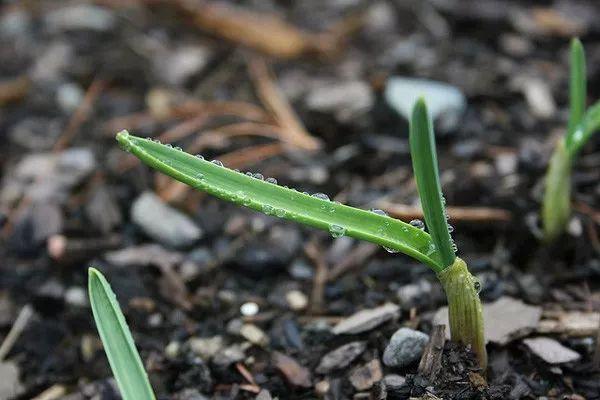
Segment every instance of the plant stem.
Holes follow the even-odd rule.
[[[571,170],[572,162],[563,140],[561,140],[556,147],[551,158],[545,179],[545,189],[542,207],[542,216],[544,239],[547,242],[551,242],[563,232],[571,212],[570,198],[571,194]]]
[[[471,347],[478,359],[481,368],[485,370],[487,366],[487,354],[485,346],[484,329],[484,325],[481,301],[479,297],[479,281],[468,271],[466,263],[461,259],[457,257],[452,265],[437,274],[446,294],[449,308],[448,310],[451,335],[451,339]]]

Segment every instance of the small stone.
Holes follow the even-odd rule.
[[[286,301],[290,309],[294,311],[302,311],[307,307],[308,303],[308,299],[306,295],[302,292],[298,290],[292,290],[287,292],[285,298],[286,296]]]
[[[500,175],[509,175],[515,173],[517,168],[518,162],[518,157],[516,153],[512,152],[504,152],[497,155],[494,160],[496,169]]]
[[[437,121],[439,129],[446,131],[454,130],[458,125],[466,108],[466,99],[463,93],[457,88],[448,84],[439,82],[415,78],[395,77],[390,77],[385,88],[385,98],[388,104],[397,112],[407,120],[410,120],[414,104],[421,96],[426,100],[427,107],[432,119]]]
[[[255,398],[255,400],[272,400],[272,398],[271,393],[267,390],[262,388]]]
[[[176,359],[180,353],[181,345],[178,341],[170,341],[172,342],[168,343],[164,350],[165,356],[170,359]]]
[[[396,304],[388,303],[382,306],[370,309],[360,311],[341,321],[333,328],[332,332],[337,335],[344,334],[356,334],[370,330],[390,320],[397,315],[399,308]]]
[[[367,390],[371,388],[373,384],[380,381],[383,376],[382,372],[381,365],[378,359],[375,359],[367,363],[358,367],[351,372],[349,376],[349,380],[356,390],[361,391]]]
[[[539,337],[522,340],[523,342],[530,350],[533,353],[549,364],[560,364],[579,360],[581,357],[578,353],[564,346],[556,340],[545,337]]]
[[[331,386],[330,382],[327,380],[324,380],[317,382],[314,389],[316,394],[321,397],[325,396],[329,391]]]
[[[100,185],[94,190],[84,207],[85,213],[92,224],[95,227],[101,232],[106,234],[110,232],[121,224],[122,220],[122,216],[121,211],[115,199],[109,190],[104,185]]]
[[[406,381],[406,378],[402,376],[395,374],[387,374],[383,379],[383,381],[386,387],[393,390],[394,389],[398,389],[405,385]]]
[[[203,338],[197,337],[193,337],[188,340],[188,345],[191,351],[202,358],[203,360],[208,361],[215,355],[224,348],[225,344],[222,336],[217,335],[217,336]]]
[[[396,293],[401,305],[404,309],[408,309],[414,306],[420,302],[424,298],[428,298],[433,288],[430,282],[426,279],[422,279],[416,283],[407,284],[399,288]]]
[[[202,237],[202,232],[198,226],[187,216],[162,202],[161,198],[150,192],[144,192],[135,200],[131,209],[131,215],[133,222],[140,226],[145,233],[152,238],[165,245],[177,248],[190,246]]]
[[[64,297],[67,304],[78,307],[86,307],[88,304],[88,298],[86,290],[84,288],[77,286],[72,286],[65,291]]]
[[[355,342],[351,342],[340,347],[324,355],[321,359],[319,364],[316,369],[316,372],[320,374],[326,374],[332,371],[346,367],[361,354],[363,353],[366,348],[366,342],[362,341],[357,341]]]
[[[314,111],[326,113],[333,113],[335,117],[339,122],[346,123],[365,114],[373,105],[375,99],[370,86],[364,81],[353,80],[351,81],[326,83],[322,85],[315,86],[308,94],[305,101],[308,108]]]
[[[246,302],[240,306],[240,313],[244,316],[255,316],[259,311],[259,305],[254,302]]]
[[[56,95],[56,99],[58,104],[62,110],[66,114],[70,114],[77,109],[84,97],[84,92],[82,88],[78,85],[74,83],[65,83],[58,87]]]
[[[239,344],[235,344],[224,349],[215,354],[212,361],[214,364],[220,367],[225,368],[229,367],[232,364],[244,360],[245,356],[245,352],[243,346]]]
[[[202,394],[196,389],[186,388],[179,392],[174,395],[173,400],[209,400],[208,397],[207,397]]]
[[[47,13],[44,19],[46,25],[49,31],[54,32],[61,32],[71,30],[88,30],[100,32],[111,30],[114,26],[116,22],[114,14],[107,9],[101,7],[85,4],[76,4],[59,8]]]
[[[312,386],[311,379],[311,375],[309,370],[301,365],[294,359],[280,352],[273,352],[273,363],[278,370],[283,374],[286,379],[292,386],[304,388],[308,388]]]
[[[392,335],[389,343],[385,349],[383,357],[384,364],[390,367],[405,367],[418,360],[422,355],[429,338],[427,334],[408,328],[401,328]]]
[[[112,251],[105,253],[104,258],[110,263],[119,267],[125,267],[135,265],[141,266],[162,265],[170,266],[171,265],[180,263],[183,259],[183,255],[177,252],[168,250],[157,244],[147,244],[149,245],[133,246],[118,250]]]
[[[21,394],[24,390],[19,378],[19,368],[15,363],[11,362],[0,362],[0,399],[6,399],[15,398]]]
[[[211,52],[208,48],[202,46],[190,45],[186,45],[167,52],[168,53],[155,58],[156,62],[155,68],[159,76],[167,83],[174,85],[182,85],[190,78],[199,73],[206,67],[210,60]]]
[[[260,346],[267,346],[269,343],[269,339],[267,335],[260,328],[253,324],[243,324],[240,330],[240,335],[246,339],[253,344]]]
[[[551,92],[551,90],[547,82],[539,78],[529,77],[522,77],[524,76],[514,78],[513,87],[522,92],[526,100],[530,110],[533,115],[541,119],[548,119],[555,116],[557,107]]]

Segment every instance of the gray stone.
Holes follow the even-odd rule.
[[[0,399],[6,399],[15,398],[23,392],[23,387],[20,381],[19,376],[19,371],[18,367],[15,363],[11,362],[0,362]]]
[[[370,309],[360,311],[341,321],[332,329],[332,332],[337,335],[342,334],[355,334],[364,332],[372,329],[390,320],[397,315],[399,308],[397,305],[391,303],[387,303],[382,306]]]
[[[132,220],[149,236],[159,242],[168,246],[175,247],[186,247],[191,245],[197,241],[202,237],[202,231],[189,217],[166,204],[157,196],[150,192],[143,192],[134,202],[131,211]]]
[[[421,79],[400,77],[390,77],[387,82],[384,95],[387,102],[392,108],[407,120],[410,120],[414,104],[421,96],[426,100],[428,110],[433,120],[436,120],[438,128],[444,131],[449,131],[456,128],[466,108],[466,99],[463,93],[457,88],[448,84],[439,82]]]
[[[404,367],[416,361],[420,358],[429,339],[427,334],[408,328],[401,328],[392,335],[389,343],[385,349],[383,357],[384,364],[390,367]]]
[[[84,288],[77,286],[72,286],[67,289],[64,294],[64,298],[66,303],[72,306],[79,307],[86,307],[88,304],[88,298],[86,290]]]
[[[213,363],[218,366],[224,368],[229,366],[234,363],[244,360],[245,356],[244,346],[236,344],[223,349],[217,353],[213,357]]]
[[[133,246],[105,253],[104,258],[110,263],[116,266],[125,267],[133,265],[146,266],[154,265],[169,266],[176,264],[178,264],[183,261],[183,254],[168,250],[157,244],[149,244],[147,245]]]
[[[47,29],[52,32],[59,32],[71,30],[88,30],[101,32],[109,30],[113,28],[116,22],[115,16],[110,10],[100,7],[87,4],[74,4],[56,9],[46,14],[44,19]]]
[[[188,45],[174,49],[159,57],[155,57],[156,63],[155,68],[158,75],[167,83],[174,85],[181,85],[185,83],[187,79],[201,72],[209,62],[212,52],[206,47],[194,45]]]
[[[379,359],[374,359],[369,362],[354,369],[350,374],[348,378],[353,386],[358,391],[362,391],[369,390],[375,383],[380,381],[383,377],[381,365]]]
[[[402,376],[395,374],[387,374],[383,379],[383,383],[385,384],[386,388],[394,389],[398,389],[405,385],[406,381],[406,378]]]
[[[366,342],[362,341],[358,341],[356,342],[351,342],[340,347],[324,355],[316,369],[316,372],[320,374],[326,374],[332,371],[346,367],[361,354],[366,350]]]
[[[545,337],[537,337],[535,338],[526,339],[522,341],[530,350],[533,353],[549,364],[560,364],[579,360],[581,357],[578,353],[564,346],[556,340]]]
[[[371,88],[366,82],[357,80],[342,82],[335,82],[322,85],[313,88],[307,95],[305,101],[308,108],[314,111],[326,113],[332,113],[339,122],[349,122],[363,115],[370,110],[374,102],[374,97]]]
[[[216,335],[218,336],[199,338],[201,337],[193,337],[188,340],[188,345],[191,351],[200,356],[203,360],[208,361],[215,355],[224,348],[225,344],[222,336]]]

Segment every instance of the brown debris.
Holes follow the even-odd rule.
[[[581,337],[594,335],[597,331],[600,324],[600,312],[570,311],[545,311],[543,317],[536,329],[537,333],[550,334],[559,334],[571,337]]]
[[[19,77],[12,79],[0,81],[0,107],[1,107],[7,104],[21,100],[26,95],[30,88],[31,84],[30,80],[25,76],[19,76]]]
[[[429,342],[427,344],[419,364],[418,371],[419,375],[425,378],[429,381],[435,381],[435,378],[442,366],[442,357],[446,338],[445,325],[435,325],[431,333]]]
[[[361,391],[367,390],[371,388],[375,383],[380,381],[383,377],[383,375],[380,361],[378,359],[374,359],[369,362],[356,368],[351,372],[349,376],[349,380],[356,390]]]
[[[276,351],[273,353],[272,360],[274,365],[284,376],[289,383],[294,387],[309,388],[312,386],[310,371],[301,365],[294,359],[282,353]]]
[[[456,221],[478,223],[489,223],[502,222],[506,223],[512,221],[512,213],[507,210],[497,208],[479,207],[461,207],[451,206],[446,208],[450,219]],[[391,216],[405,221],[409,221],[413,219],[423,218],[423,213],[420,207],[397,204],[384,201],[378,203],[378,206],[385,211]]]
[[[325,286],[328,276],[328,267],[316,242],[317,241],[310,241],[305,247],[305,251],[307,255],[311,260],[314,263],[316,271],[314,277],[312,290],[310,298],[310,312],[314,314],[321,314],[324,310],[324,296]]]

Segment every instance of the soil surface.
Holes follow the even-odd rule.
[[[539,214],[544,174],[554,143],[565,131],[568,114],[569,38],[580,36],[587,52],[588,102],[600,98],[600,5],[595,1],[430,0],[426,1],[263,1],[211,2],[143,0],[49,1],[0,2],[0,237],[0,399],[119,399],[87,299],[87,267],[94,266],[107,276],[124,311],[159,399],[600,399],[600,351],[596,343],[600,321],[600,143],[597,136],[586,145],[573,168],[573,214],[565,233],[551,245],[540,242]],[[190,190],[149,169],[118,148],[113,136],[121,129],[160,140],[237,168],[277,179],[279,183],[365,209],[381,209],[408,222],[420,216],[409,151],[407,121],[386,98],[390,77],[427,79],[450,84],[463,94],[467,104],[450,98],[450,112],[435,119],[441,179],[459,254],[479,279],[485,308],[490,368],[481,372],[470,350],[446,340],[436,325],[444,321],[445,296],[433,272],[409,258],[344,236],[340,238],[237,207]]]

